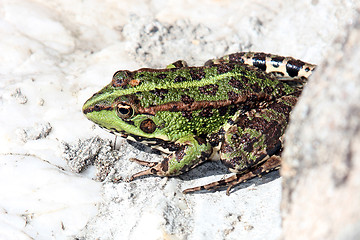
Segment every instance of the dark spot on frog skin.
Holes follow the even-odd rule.
[[[200,146],[201,145],[202,145],[206,143],[206,142],[203,138],[196,136],[194,136],[194,138]]]
[[[157,169],[153,168],[151,168],[150,171],[153,175],[157,175],[158,171]],[[162,163],[161,165],[161,167],[163,167]],[[160,162],[163,163],[165,161]]]
[[[250,120],[249,118],[245,121],[244,126],[248,128],[249,128],[262,132],[264,132],[267,127],[268,129],[268,124],[269,124],[267,120],[263,118],[259,117],[255,117]]]
[[[179,147],[175,144],[171,142],[163,141],[161,139],[161,142],[157,144],[160,146],[165,149],[167,149],[171,152],[173,152],[177,150],[178,148]]]
[[[247,152],[252,152],[254,149],[254,142],[255,144],[258,140],[258,139],[254,137],[250,138],[252,137],[248,134],[245,136],[244,134],[243,138],[239,141],[241,142],[243,146],[243,150]]]
[[[97,104],[93,106],[83,110],[83,113],[86,114],[90,112],[96,111],[100,111],[104,110],[109,111],[113,110],[112,106],[107,106],[99,104]]]
[[[141,130],[146,133],[153,133],[156,129],[157,126],[156,125],[151,119],[145,119],[145,120],[141,122],[140,127]]]
[[[125,120],[123,121],[130,125],[134,125],[133,126],[135,125],[133,121],[129,120]]]
[[[226,142],[224,142],[221,146],[221,152],[224,153],[230,153],[234,152],[234,149]]]
[[[264,58],[268,57],[271,57],[271,54],[260,52],[256,52],[255,54],[254,52],[254,57],[266,57]]]
[[[237,134],[236,132],[231,135],[231,140],[234,141],[238,141],[239,138],[240,140],[240,135],[239,137],[238,132]]]
[[[251,88],[253,91],[257,93],[261,91],[262,90],[258,83],[256,82],[252,84],[251,83]]]
[[[207,138],[207,142],[209,142],[209,144],[213,147],[218,146],[221,141],[222,143],[224,136],[225,132],[223,128],[221,128],[218,132],[210,134]]]
[[[218,74],[221,74],[229,72],[233,70],[234,69],[234,65],[232,64],[223,64],[219,65],[216,65],[217,70]]]
[[[181,101],[186,104],[190,104],[194,102],[194,99],[187,95],[181,95]]]
[[[285,93],[283,89],[284,88],[284,84],[280,82],[273,88],[275,88],[278,94],[276,95],[281,95],[279,96],[284,95],[285,95]]]
[[[228,91],[230,92],[227,92],[228,98],[230,101],[234,102],[239,98],[239,94],[236,93],[232,91]]]
[[[169,160],[166,156],[161,162],[161,168],[163,172],[167,172],[168,170],[168,164],[169,166],[168,162]]]
[[[167,76],[167,74],[160,74],[156,76],[157,78],[162,80],[166,78]]]
[[[100,111],[101,109],[101,108],[97,103],[94,107],[94,111]]]
[[[184,77],[182,76],[176,76],[174,80],[174,83],[183,82],[188,80]]]
[[[271,63],[273,66],[273,67],[277,68],[282,64],[284,59],[286,58],[284,57],[279,56],[275,56],[271,58]]]
[[[201,162],[206,161],[211,155],[212,151],[207,153],[205,152],[201,152],[201,157],[200,155]]]
[[[279,140],[271,147],[266,149],[266,151],[267,155],[271,156],[275,154],[280,154],[280,153],[282,149],[282,145],[280,141]]]
[[[241,81],[245,84],[249,83],[248,82],[248,78],[245,76],[241,76]]]
[[[201,93],[207,95],[215,96],[218,90],[218,85],[214,84],[208,84],[210,85],[205,85],[201,87],[198,88],[200,92]]]
[[[243,84],[238,80],[233,77],[231,77],[231,78],[228,83],[229,83],[229,85],[235,88],[239,89],[243,89]]]
[[[181,114],[182,112],[182,116],[189,120],[192,120],[193,116],[192,117],[192,112],[190,111],[182,111]]]
[[[220,107],[218,110],[219,116],[222,116],[226,115],[227,111],[228,113],[228,106],[222,106],[224,107]]]
[[[121,137],[126,138],[128,137],[128,134],[122,131],[120,131],[114,128],[111,128],[107,130],[111,131],[109,132],[113,134],[118,133]],[[106,129],[106,128],[100,126],[101,128]]]
[[[179,150],[178,148],[178,152],[177,150],[174,154],[177,161],[177,162],[181,162],[181,160],[185,157],[186,153],[185,151],[186,147],[185,146],[181,146]]]
[[[213,109],[211,108],[204,108],[204,110],[203,108],[199,114],[202,118],[203,117],[208,118],[213,116]]]
[[[171,106],[170,111],[177,111],[178,110],[178,106],[176,105],[172,105],[172,108]]]
[[[264,127],[263,133],[265,137],[265,139],[264,143],[266,146],[266,147],[270,149],[274,147],[277,143],[282,134],[283,125],[280,122],[272,120],[273,121],[270,121],[266,127]]]
[[[229,61],[230,62],[240,63],[244,63],[244,61],[243,57],[244,53],[243,52],[241,53],[236,53],[228,55]]]
[[[192,79],[193,80],[200,80],[205,77],[206,74],[205,73],[203,69],[198,68],[196,69],[190,70],[189,72]]]
[[[242,128],[247,128],[255,130],[261,133],[261,134],[265,139],[264,138],[264,143],[267,148],[272,148],[282,135],[284,128],[284,123],[281,121],[277,121],[273,120],[269,121],[263,118],[259,117],[254,117],[252,118],[245,118],[241,121],[238,121],[238,127],[244,129]],[[259,140],[257,140],[253,139],[249,136],[244,135],[242,141],[241,139],[241,144],[245,144],[248,149],[246,150],[251,150],[252,152],[253,145],[250,145]]]
[[[238,110],[239,109],[235,106],[230,106],[229,113],[230,115],[234,115]]]
[[[259,99],[266,100],[270,100],[270,97],[268,95],[264,94],[255,94],[251,93],[247,95],[247,103],[249,103],[246,105],[252,106],[250,105],[249,104],[252,104],[259,101]]]
[[[157,96],[162,100],[164,99],[166,94],[168,93],[168,89],[161,89],[155,88],[155,89],[150,91],[150,93],[152,93],[156,95]]]
[[[266,71],[267,66],[266,65],[266,55],[263,53],[257,53],[257,55],[256,53],[252,59],[253,66],[254,66],[262,70],[262,71]]]
[[[288,117],[290,112],[291,111],[293,107],[291,106],[289,106],[282,102],[275,102],[277,103],[270,104],[268,107],[268,109],[271,109],[275,111],[276,112],[283,114],[283,115]],[[295,99],[294,100],[295,102]]]
[[[243,166],[244,164],[243,158],[239,156],[229,159],[226,159],[222,160],[222,162],[226,167],[230,169],[234,169],[238,170],[238,167],[236,166],[240,165],[242,166],[241,169],[247,168],[249,166]]]
[[[289,76],[292,77],[298,76],[298,72],[301,70],[305,63],[299,60],[289,60],[286,65],[286,70]]]
[[[270,95],[271,93],[272,95],[273,89],[273,88],[269,86],[266,86],[263,90],[265,93]]]

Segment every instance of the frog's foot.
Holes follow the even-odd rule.
[[[139,176],[151,175],[166,176],[166,168],[168,167],[163,164],[167,162],[166,161],[160,162],[149,162],[141,160],[135,158],[131,158],[130,161],[132,161],[144,166],[150,167],[149,169],[142,171],[139,172],[131,176],[128,180],[128,181],[132,181],[136,178],[141,177]]]
[[[225,179],[208,184],[201,186],[190,188],[183,191],[184,194],[202,190],[214,190],[222,186],[226,186],[228,187],[226,193],[228,195],[230,195],[230,192],[231,188],[239,184],[255,177],[259,176],[259,177],[269,172],[280,168],[281,164],[281,158],[275,155],[270,157],[267,161],[253,170],[248,172],[234,175]]]

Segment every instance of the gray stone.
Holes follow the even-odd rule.
[[[281,173],[283,177],[283,195],[282,204],[283,226],[283,239],[359,239],[360,216],[360,69],[358,65],[360,61],[360,18],[358,17],[342,32],[340,37],[334,42],[332,50],[324,62],[320,65],[304,90],[302,96],[291,117],[291,124],[288,130],[285,142],[284,161]]]

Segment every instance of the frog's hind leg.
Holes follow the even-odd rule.
[[[251,179],[255,177],[260,177],[265,174],[269,172],[280,168],[281,164],[281,158],[278,156],[274,155],[270,157],[263,163],[263,164],[250,171],[248,171],[245,173],[239,173],[225,179],[224,179],[204,185],[191,188],[189,188],[183,191],[184,194],[190,193],[202,190],[214,190],[220,187],[227,186],[227,189],[226,194],[229,195],[230,193],[231,188],[241,183]]]
[[[292,96],[285,96],[271,103],[264,104],[257,108],[252,109],[246,112],[238,111],[231,120],[224,126],[225,134],[220,150],[220,158],[223,164],[237,174],[232,177],[204,186],[186,190],[185,193],[203,189],[213,189],[219,186],[229,186],[227,193],[229,193],[231,187],[249,179],[276,169],[280,167],[281,163],[280,155],[282,151],[282,140],[287,124],[290,112],[296,101],[296,97]]]

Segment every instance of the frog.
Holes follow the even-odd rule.
[[[163,177],[173,177],[184,173],[207,161],[221,161],[234,175],[205,185],[184,189],[183,194],[204,190],[216,190],[222,187],[227,187],[226,194],[235,186],[250,179],[281,168],[284,135],[292,111],[309,77],[317,66],[294,58],[260,52],[239,52],[209,60],[202,66],[190,66],[183,60],[177,61],[162,69],[142,68],[134,71],[120,70],[114,74],[111,82],[87,100],[83,106],[82,111],[89,120],[110,132],[132,141],[144,144],[163,153],[163,159],[159,162],[149,162],[134,158],[129,159],[148,168],[132,175],[127,181],[132,181],[142,176],[151,175]]]

